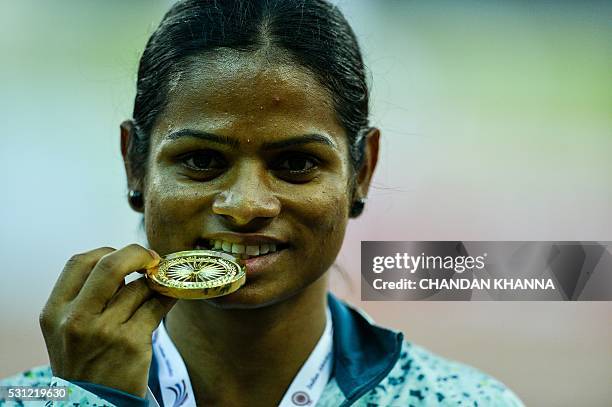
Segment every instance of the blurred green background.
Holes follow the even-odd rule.
[[[566,1],[337,1],[358,35],[373,84],[371,122],[382,129],[382,156],[363,217],[351,223],[338,263],[348,273],[348,280],[333,270],[332,287],[341,296],[363,307],[377,322],[403,330],[410,339],[448,357],[470,363],[500,378],[530,406],[603,406],[612,403],[612,303],[461,303],[399,302],[367,303],[359,301],[359,240],[612,240],[612,44],[612,2]],[[48,361],[36,318],[63,264],[74,253],[105,245],[117,247],[136,241],[144,243],[138,216],[129,210],[119,146],[119,123],[131,114],[138,59],[151,32],[172,1],[0,1],[0,171],[3,185],[0,202],[0,255],[4,263],[0,273],[0,377]]]

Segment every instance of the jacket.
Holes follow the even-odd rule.
[[[331,407],[382,407],[463,406],[520,407],[524,405],[514,393],[500,382],[475,368],[440,357],[415,344],[405,340],[402,333],[377,326],[364,314],[328,293],[328,301],[334,328],[334,364],[332,376],[316,406]],[[142,407],[149,404],[147,400],[109,387],[87,382],[72,382],[53,376],[49,364],[34,368],[0,381],[0,386],[68,386],[68,401],[49,401],[44,405],[57,407],[74,406],[77,402],[79,406]],[[161,394],[157,377],[157,361],[153,358],[149,372],[149,387],[161,406]],[[0,397],[0,406],[11,406],[24,405]]]

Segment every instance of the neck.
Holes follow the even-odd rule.
[[[316,345],[324,330],[326,321],[326,307],[327,279],[326,274],[299,293],[279,303],[255,309],[225,309],[211,305],[205,301],[179,301],[166,317],[165,323],[168,333],[184,360],[192,385],[197,405],[278,405],[290,384]]]

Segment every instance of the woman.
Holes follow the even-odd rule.
[[[303,405],[343,406],[474,405],[517,406],[522,402],[499,382],[472,368],[447,361],[403,340],[402,334],[376,326],[327,291],[327,273],[340,250],[348,220],[361,214],[378,157],[379,130],[368,126],[368,91],[361,54],[351,28],[338,10],[322,0],[201,1],[189,0],[174,4],[150,39],[140,62],[133,118],[121,124],[121,146],[127,174],[130,207],[142,213],[150,250],[134,244],[117,250],[105,247],[74,256],[67,262],[40,317],[51,364],[5,380],[3,384],[53,385],[70,387],[70,400],[55,404],[130,405],[298,406]],[[140,279],[124,284],[125,275],[158,265],[160,256],[186,249],[215,248],[246,257],[247,283],[236,292],[209,300],[174,300],[155,293]]]

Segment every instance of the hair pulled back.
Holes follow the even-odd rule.
[[[294,62],[310,71],[331,96],[338,119],[347,134],[352,167],[355,172],[362,166],[364,151],[364,136],[368,129],[368,111],[369,95],[361,53],[353,31],[338,8],[323,0],[184,0],[177,3],[167,12],[158,27],[149,39],[139,63],[136,94],[133,113],[135,136],[129,146],[128,157],[131,171],[138,179],[144,177],[151,133],[158,117],[167,104],[169,84],[173,75],[184,69],[186,59],[200,54],[204,57],[224,48],[251,53],[271,46],[286,51]]]

